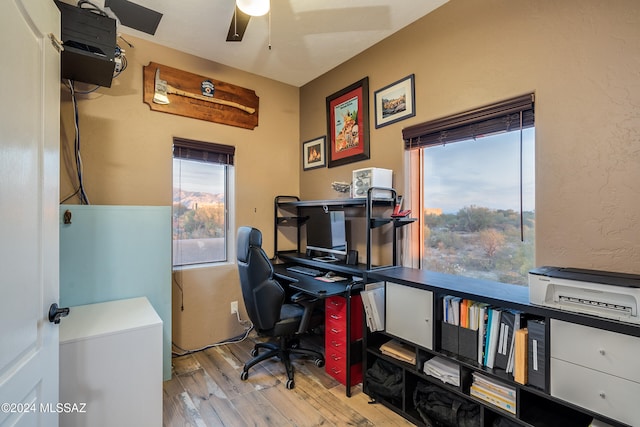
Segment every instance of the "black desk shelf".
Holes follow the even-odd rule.
[[[368,221],[370,221],[370,228],[373,229],[393,222],[394,227],[402,227],[417,221],[417,218],[372,218]]]
[[[417,221],[417,218],[401,217],[391,217],[389,213],[383,216],[375,215],[385,209],[389,210],[394,208],[400,199],[395,189],[389,188],[373,187],[368,190],[366,198],[332,199],[303,201],[296,196],[276,196],[274,203],[274,257],[278,257],[282,253],[278,246],[278,226],[297,226],[297,252],[303,252],[301,244],[300,228],[309,217],[301,214],[305,209],[315,208],[328,210],[332,208],[350,208],[363,209],[366,220],[366,270],[376,269],[398,265],[397,252],[398,237],[397,229]],[[392,238],[393,246],[392,261],[390,265],[372,266],[372,230],[392,224]],[[374,197],[374,194],[381,194],[389,197]]]
[[[298,226],[302,224],[307,220],[308,220],[308,217],[290,216],[284,216],[282,217],[277,217],[276,220],[278,225],[293,226]]]

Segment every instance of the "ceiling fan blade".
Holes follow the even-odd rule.
[[[243,12],[235,5],[235,12],[231,19],[230,25],[226,40],[228,42],[238,42],[242,41],[245,32],[249,22],[251,16]]]
[[[105,7],[109,7],[118,18],[121,24],[139,31],[141,31],[154,36],[163,14],[131,2],[127,0],[105,0]]]

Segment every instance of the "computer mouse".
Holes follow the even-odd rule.
[[[330,271],[326,273],[325,276],[325,277],[330,278],[335,276],[336,274],[334,272]]]

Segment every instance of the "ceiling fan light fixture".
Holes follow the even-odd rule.
[[[270,0],[236,0],[236,4],[239,9],[246,14],[253,16],[262,16],[269,12],[270,6]]]

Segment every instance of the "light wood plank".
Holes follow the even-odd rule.
[[[233,402],[237,409],[240,417],[244,421],[243,425],[260,427],[261,426],[285,426],[290,425],[286,417],[284,417],[280,410],[265,398],[262,393],[256,391],[234,399]]]
[[[245,360],[249,360],[254,343],[263,340],[253,334],[241,343],[229,344],[173,359],[173,378],[163,384],[164,406],[163,425],[167,427],[182,426],[188,427],[213,426],[233,427],[260,426],[296,427],[346,425],[357,426],[408,426],[412,424],[382,405],[368,405],[369,398],[361,391],[361,387],[352,387],[352,398],[346,398],[344,387],[310,359],[294,357],[295,389],[289,390],[285,388],[286,376],[284,366],[277,358],[262,362],[251,369],[247,381],[239,380]],[[301,347],[322,350],[323,336],[304,337]]]

